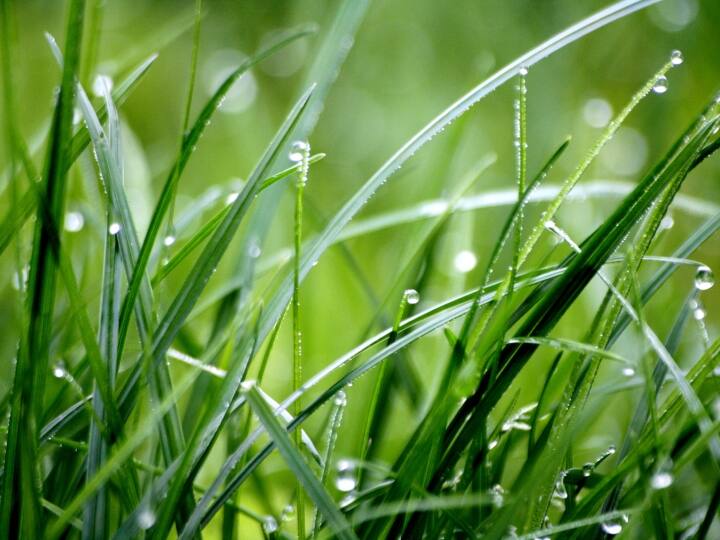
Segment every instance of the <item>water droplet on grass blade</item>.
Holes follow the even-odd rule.
[[[418,304],[420,300],[420,296],[418,292],[414,289],[407,289],[404,293],[404,297],[408,305],[414,305]]]
[[[172,235],[168,235],[163,239],[163,244],[167,247],[172,246],[175,242],[176,241],[176,237]]]
[[[120,224],[116,222],[113,223],[109,225],[108,231],[110,235],[116,235],[120,232],[121,228]]]
[[[713,286],[715,282],[714,275],[712,271],[709,267],[705,265],[700,265],[697,269],[695,277],[695,287],[699,290],[708,290]]]
[[[682,64],[684,60],[684,58],[682,52],[678,50],[674,50],[671,54],[671,63],[676,66]]]
[[[344,492],[349,492],[354,490],[357,484],[355,465],[352,461],[346,460],[340,460],[337,465],[335,485],[338,490]]]
[[[308,150],[308,144],[303,141],[295,141],[292,145],[288,156],[291,162],[301,162],[304,158]]]
[[[673,478],[672,474],[666,471],[660,471],[653,475],[650,482],[652,488],[656,490],[660,490],[665,489],[672,485],[674,479]]]
[[[594,472],[595,464],[593,463],[585,463],[583,466],[582,470],[584,478],[585,477],[589,477]]]
[[[347,402],[347,397],[345,392],[341,390],[336,395],[334,399],[334,404],[339,407],[343,407],[346,406]]]
[[[112,91],[113,87],[113,80],[108,75],[98,74],[95,78],[92,84],[92,90],[94,95],[100,97],[104,96],[106,92]]]
[[[263,531],[267,534],[271,534],[277,532],[278,528],[278,524],[276,519],[272,516],[268,516],[263,519],[262,527]]]
[[[622,374],[628,377],[631,377],[635,375],[635,370],[631,367],[626,367],[622,369]]]
[[[61,379],[65,377],[67,372],[62,362],[55,364],[53,368],[53,376],[59,379]]]
[[[657,94],[661,94],[665,93],[668,89],[668,80],[666,76],[662,75],[656,79],[655,83],[653,87],[653,92]]]
[[[453,263],[456,270],[461,273],[468,273],[476,267],[477,263],[477,258],[475,254],[471,251],[467,250],[462,250],[457,253],[454,258]]]
[[[617,522],[613,521],[609,521],[601,524],[602,531],[611,536],[615,536],[621,533],[623,528],[621,524]]]
[[[78,232],[83,228],[84,224],[84,218],[82,213],[78,212],[70,212],[66,214],[64,222],[64,228],[69,232]]]
[[[156,520],[156,515],[148,508],[141,510],[137,517],[138,527],[143,530],[150,529],[154,524]]]

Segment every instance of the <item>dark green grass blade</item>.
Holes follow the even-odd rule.
[[[27,341],[23,345],[16,364],[11,412],[4,466],[2,500],[0,504],[0,534],[9,536],[11,531],[20,532],[27,537],[41,537],[44,526],[41,511],[37,454],[38,418],[40,418],[49,358],[57,268],[51,252],[52,231],[55,224],[62,222],[67,168],[65,154],[71,131],[74,95],[74,77],[78,64],[82,34],[83,0],[75,0],[70,3],[67,22],[66,43],[67,62],[63,71],[61,87],[54,113],[43,182],[43,195],[47,202],[50,217],[54,223],[48,223],[45,212],[39,213],[35,231],[28,292],[29,326],[27,330]]]

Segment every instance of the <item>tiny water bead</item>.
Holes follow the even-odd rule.
[[[235,192],[231,192],[233,193],[228,194],[225,200],[225,204],[229,205],[233,203],[238,199],[239,193]]]
[[[623,528],[621,523],[614,521],[608,521],[601,524],[601,528],[603,532],[611,536],[615,536],[621,533]]]
[[[343,459],[337,462],[337,467],[335,485],[338,490],[344,492],[349,492],[355,490],[357,483],[355,465],[352,461]]]
[[[78,212],[70,212],[66,214],[64,221],[64,227],[66,231],[71,232],[78,232],[83,228],[84,224],[84,217],[82,213]]]
[[[108,231],[110,235],[116,235],[120,232],[121,228],[121,224],[114,222],[109,225]]]
[[[167,235],[163,240],[163,242],[164,246],[169,247],[173,245],[176,241],[176,237],[173,235]]]
[[[654,93],[659,94],[664,94],[668,89],[668,84],[669,86],[668,80],[666,76],[662,75],[657,78],[652,89]]]
[[[139,529],[145,530],[149,529],[154,525],[156,520],[156,516],[154,512],[146,508],[141,510],[137,517],[137,521]]]
[[[627,377],[631,377],[635,375],[635,371],[634,368],[630,367],[626,367],[622,369],[622,374]]]
[[[334,399],[334,402],[335,406],[339,407],[343,407],[347,405],[347,396],[345,392],[341,390],[336,395]]]
[[[678,50],[674,50],[671,54],[671,63],[676,66],[682,64],[684,60],[684,58],[682,52]]]
[[[418,304],[420,300],[420,296],[417,290],[413,289],[407,289],[404,293],[404,298],[408,305],[414,305]]]
[[[697,268],[694,281],[695,287],[699,290],[707,290],[713,287],[715,280],[713,272],[707,265],[702,265]]]
[[[493,505],[498,508],[503,506],[504,502],[505,491],[500,484],[496,484],[490,488],[490,494]]]
[[[302,161],[305,157],[309,150],[309,146],[306,142],[302,141],[295,141],[292,145],[288,156],[290,161],[298,163]]]
[[[584,464],[582,468],[583,476],[586,477],[590,477],[594,471],[595,467],[595,464],[589,462]]]
[[[67,373],[67,372],[63,363],[59,362],[53,366],[53,376],[59,379],[61,379],[65,377]]]
[[[656,490],[660,490],[665,489],[671,486],[674,480],[672,474],[666,471],[660,471],[653,475],[650,482],[651,487]]]
[[[472,251],[468,250],[460,250],[455,256],[453,262],[455,268],[458,272],[463,273],[467,273],[471,271],[476,267],[477,263],[477,257]]]
[[[266,516],[263,520],[262,525],[263,531],[267,534],[272,534],[278,531],[279,526],[276,519],[272,516]]]

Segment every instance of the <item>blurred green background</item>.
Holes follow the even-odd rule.
[[[311,168],[305,236],[310,237],[399,146],[459,96],[527,50],[610,2],[566,0],[373,0],[310,140],[312,150],[328,156]],[[556,185],[570,173],[608,122],[667,59],[674,48],[682,51],[686,62],[670,71],[668,92],[648,95],[582,179],[637,182],[720,85],[720,3],[715,0],[666,0],[580,40],[531,68],[528,77],[529,174],[533,175],[568,134],[573,142],[546,182]],[[306,23],[317,24],[317,33],[296,43],[241,78],[202,139],[179,185],[178,215],[216,185],[227,191],[244,179],[302,88],[306,72],[338,6],[330,1],[205,1],[194,112],[234,66],[279,34]],[[115,79],[156,50],[160,57],[121,110],[126,161],[126,182],[138,224],[146,224],[179,143],[191,52],[194,1],[107,1],[102,26],[97,72]],[[487,97],[398,171],[361,212],[362,218],[449,194],[478,161],[493,153],[498,159],[472,188],[474,193],[514,187],[512,82]],[[328,251],[303,285],[305,374],[311,374],[365,338],[375,309],[341,251]],[[42,158],[41,135],[46,128],[59,73],[42,34],[46,31],[63,40],[64,2],[25,0],[15,3],[17,40],[14,62],[19,121],[24,137]],[[423,288],[421,306],[445,299],[475,285],[507,211],[507,206],[458,214],[451,221],[436,252],[432,277]],[[98,230],[88,225],[103,215],[86,162],[73,170],[67,210],[83,214],[86,227],[66,233],[91,307],[97,304],[102,243]],[[366,235],[346,243],[378,298],[384,299],[425,224],[413,223]],[[662,233],[653,254],[668,255],[720,203],[720,160],[714,158],[699,167],[682,189],[705,206],[700,214],[674,209],[673,226]],[[567,202],[556,220],[578,242],[595,228],[619,200],[617,193]],[[592,457],[623,433],[635,393],[619,393],[575,452]],[[14,261],[8,250],[0,263],[5,285],[0,292],[2,375],[7,374],[16,343],[17,292],[13,287]],[[648,308],[650,323],[663,335],[692,285],[693,271],[683,268]],[[338,456],[358,453],[362,413],[371,378],[367,377],[348,391],[349,408],[340,438]],[[447,343],[441,335],[424,338],[407,356],[429,390],[446,358]],[[285,328],[278,339],[264,386],[276,400],[287,394],[291,378],[291,337]],[[403,397],[396,400],[379,456],[391,462],[398,444],[408,436],[416,417]],[[605,290],[594,282],[555,335],[581,339]],[[261,265],[292,241],[292,197],[287,189],[260,258]],[[519,406],[534,398],[533,376],[546,370],[548,357],[540,353],[519,381]],[[262,473],[286,484],[273,495],[280,505],[293,488],[279,460],[270,460]],[[202,343],[210,332],[211,309],[188,322],[188,343]],[[696,325],[689,329],[678,358],[686,366],[702,346],[702,329]],[[241,252],[227,254],[206,295],[232,274]],[[717,334],[716,290],[702,294],[708,313],[705,323],[711,336]],[[191,268],[192,262],[175,272],[156,294],[161,305]],[[719,243],[713,238],[694,257],[720,269]],[[624,382],[618,366],[610,366],[598,387],[611,388]],[[475,269],[457,268],[457,252],[471,251],[478,260]],[[628,357],[637,358],[642,349],[640,340],[626,339],[618,345]],[[11,203],[5,188],[1,204],[5,212]],[[527,216],[536,218],[538,205],[531,205]],[[0,391],[9,386],[6,378],[0,377]],[[66,351],[68,364],[78,351]],[[269,282],[276,268],[260,279]],[[309,432],[321,427],[319,417]]]

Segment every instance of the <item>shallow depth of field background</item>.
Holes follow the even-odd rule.
[[[313,151],[328,155],[310,170],[305,228],[307,238],[410,136],[467,90],[533,46],[608,3],[604,1],[550,0],[379,0],[373,1],[310,141]],[[686,62],[670,71],[668,92],[648,95],[582,180],[637,181],[720,85],[720,3],[715,0],[668,0],[588,36],[530,69],[528,80],[529,175],[533,175],[567,134],[574,140],[546,183],[557,184],[572,170],[610,118],[667,59],[674,48],[682,51]],[[248,173],[301,89],[304,74],[335,10],[334,1],[205,0],[195,111],[233,66],[277,34],[301,24],[317,23],[319,33],[296,43],[242,78],[202,139],[179,185],[178,213],[213,186],[228,190]],[[97,71],[115,78],[157,50],[161,56],[121,110],[128,185],[137,222],[144,227],[177,149],[189,72],[192,1],[121,1],[107,2]],[[421,151],[380,190],[361,214],[362,218],[448,194],[483,156],[494,153],[498,159],[472,189],[477,192],[514,187],[512,124],[513,84],[506,84]],[[303,285],[305,372],[308,376],[367,337],[373,308],[341,253],[336,248],[325,255]],[[60,76],[42,33],[48,31],[64,41],[63,2],[26,0],[16,3],[19,46],[15,65],[20,124],[31,148],[49,119],[53,88]],[[421,304],[430,304],[475,286],[508,207],[455,215],[436,255],[434,275],[421,295]],[[415,222],[347,242],[378,297],[383,299],[423,225]],[[82,212],[87,226],[66,235],[83,286],[98,292],[103,242],[90,221],[101,214],[94,191],[96,183],[76,166],[71,176],[67,210]],[[604,408],[591,433],[574,452],[591,459],[611,443],[618,444],[638,395],[619,391]],[[9,250],[0,262],[3,283],[0,293],[0,391],[5,392],[18,329],[17,292],[13,287],[13,260]],[[579,243],[619,201],[617,195],[565,203],[556,220]],[[691,270],[681,270],[646,309],[650,324],[663,336],[694,281]],[[358,453],[362,413],[374,375],[363,378],[348,393],[349,405],[336,456]],[[409,350],[409,357],[430,392],[448,350],[441,334],[424,339]],[[286,324],[277,341],[264,386],[276,400],[287,394],[291,379],[291,337]],[[554,335],[582,340],[604,288],[594,281]],[[709,205],[720,203],[720,160],[712,158],[691,175],[682,191]],[[399,442],[408,436],[416,418],[401,394],[395,400],[380,455],[391,463]],[[292,241],[292,199],[288,189],[260,259],[266,261]],[[653,254],[668,255],[704,218],[675,209],[672,227],[662,233]],[[260,472],[269,480],[278,477],[272,503],[277,507],[288,502],[293,486],[279,458],[270,459]],[[518,406],[535,399],[534,375],[545,371],[549,354],[538,353],[518,381]],[[702,346],[700,328],[691,324],[677,359],[687,364]],[[189,337],[200,345],[206,339],[212,314],[210,309],[187,323]],[[710,337],[718,335],[717,287],[703,293]],[[595,390],[616,390],[626,379],[619,365],[605,368]],[[205,296],[232,273],[240,253],[236,249],[226,255]],[[695,256],[720,272],[720,243],[713,238]],[[618,346],[627,358],[638,359],[643,344],[630,333]],[[463,273],[456,267],[456,253],[469,250],[477,257],[476,269]],[[165,299],[191,268],[186,263],[155,294]],[[252,482],[242,503],[263,508],[262,495],[252,493]],[[7,212],[9,197],[3,179],[2,213]],[[94,292],[86,298],[95,314],[98,300]],[[321,426],[319,414],[308,430],[313,436]],[[71,363],[81,351],[67,350],[64,361]],[[212,467],[206,467],[201,484],[213,475]],[[178,26],[188,30],[169,41]],[[270,282],[276,267],[259,279]],[[68,306],[61,294],[57,309]],[[555,259],[567,251],[559,246]],[[537,204],[527,210],[535,217]]]

